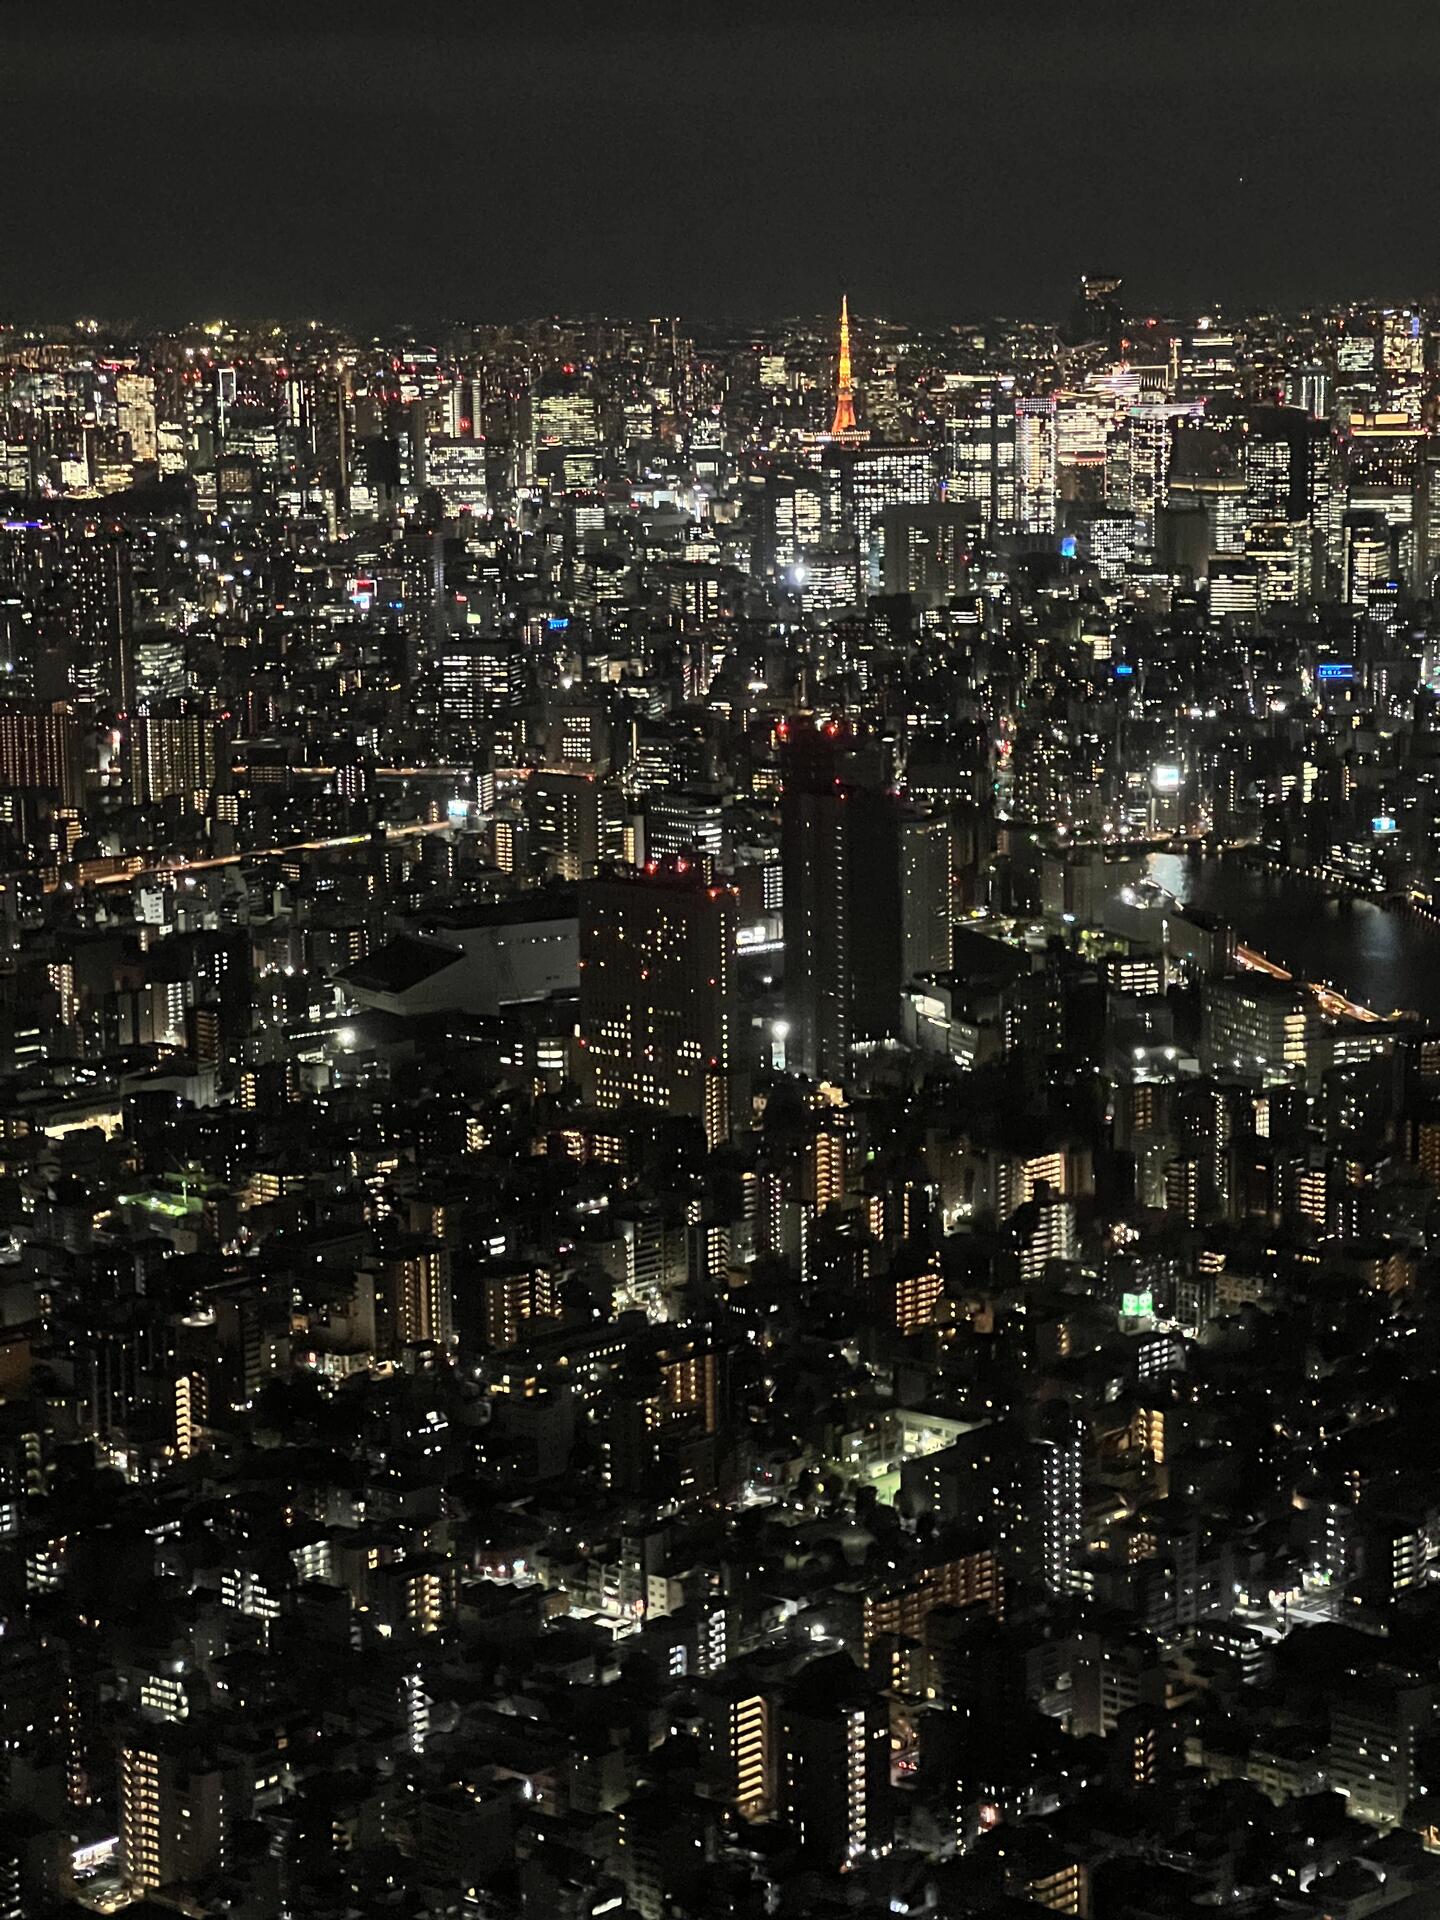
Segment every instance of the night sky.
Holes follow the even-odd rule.
[[[1440,286],[1434,236],[1440,154],[1440,7],[1432,0],[1073,1],[899,0],[592,6],[418,0],[90,4],[0,0],[0,312],[31,320],[95,311],[113,319],[322,314],[364,320],[598,311],[755,317],[832,307],[846,285],[856,311],[940,319],[1059,309],[1084,268],[1122,271],[1135,301],[1156,307],[1426,295]]]

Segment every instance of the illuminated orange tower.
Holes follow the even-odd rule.
[[[857,426],[853,397],[853,384],[849,332],[848,295],[842,297],[836,407],[831,430],[832,435],[854,432]]]

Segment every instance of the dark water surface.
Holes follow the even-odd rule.
[[[1362,899],[1334,901],[1309,881],[1257,869],[1237,860],[1191,860],[1179,855],[1156,854],[1146,860],[1147,874],[1181,901],[1222,917],[1234,927],[1240,941],[1309,981],[1328,982],[1353,999],[1382,1013],[1404,1008],[1440,1025],[1440,926],[1402,908],[1387,908]]]

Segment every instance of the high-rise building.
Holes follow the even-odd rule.
[[[1351,413],[1341,447],[1345,485],[1343,504],[1346,516],[1381,514],[1393,542],[1395,578],[1408,582],[1414,573],[1416,509],[1425,439],[1407,412]]]
[[[447,639],[438,662],[443,707],[446,714],[463,723],[476,725],[500,711],[523,691],[523,656],[513,644],[499,639]]]
[[[32,1814],[13,1809],[0,1814],[0,1920],[32,1920],[32,1916],[50,1914],[61,1908],[61,1830]]]
[[[857,549],[860,588],[874,591],[880,584],[882,555],[881,516],[888,507],[925,505],[935,496],[935,457],[929,446],[881,445],[845,449],[834,457],[840,461],[841,494],[844,517]]]
[[[554,1273],[544,1264],[530,1264],[521,1267],[487,1271],[482,1275],[479,1290],[483,1299],[484,1338],[491,1348],[502,1351],[513,1347],[519,1342],[523,1322],[530,1319],[553,1317],[560,1309]]]
[[[787,1687],[779,1708],[778,1763],[778,1809],[811,1859],[831,1870],[844,1870],[866,1856],[885,1854],[892,1844],[894,1819],[890,1778],[890,1736],[888,1708],[883,1698],[873,1693],[845,1654],[834,1654],[812,1662]]]
[[[199,1880],[224,1867],[226,1845],[226,1800],[223,1772],[214,1760],[195,1749],[184,1735],[163,1727],[138,1727],[123,1739],[119,1754],[120,1855],[123,1872],[130,1885],[139,1891]]]
[[[898,816],[901,954],[900,959],[900,987],[922,975],[949,970],[952,961],[954,844],[952,825],[947,815],[902,811]]]
[[[603,863],[620,858],[623,852],[621,796],[588,773],[555,768],[538,768],[529,776],[525,787],[524,806],[531,861],[539,872],[572,882],[593,876]]]
[[[737,897],[730,887],[709,884],[695,863],[681,856],[648,866],[635,877],[594,880],[582,888],[580,922],[580,1012],[581,1080],[588,1100],[604,1111],[633,1104],[699,1119],[712,1146],[729,1137],[731,1077],[735,1065],[732,995]]]
[[[1242,470],[1245,483],[1247,521],[1317,522],[1328,498],[1329,431],[1324,423],[1295,408],[1254,408],[1247,412],[1242,450]]]
[[[62,703],[51,706],[10,704],[0,707],[0,790],[43,791],[55,795],[64,807],[80,805],[83,787],[83,738],[79,717],[69,706]]]
[[[818,727],[807,720],[791,723],[782,746],[782,852],[785,954],[785,1004],[789,1030],[785,1058],[811,1075],[844,1077],[852,1036],[850,961],[851,921],[851,819],[849,798],[841,782],[839,744],[845,736],[838,722],[829,721]]]
[[[1248,556],[1217,555],[1210,561],[1208,605],[1211,619],[1217,622],[1229,618],[1245,624],[1253,621],[1260,608],[1260,579],[1256,561]]]
[[[1016,418],[1013,400],[1005,389],[993,389],[984,396],[966,400],[945,420],[943,448],[945,500],[954,503],[975,503],[983,532],[1009,532],[1015,524],[1015,480]]]
[[[1138,516],[1153,532],[1159,511],[1167,502],[1173,443],[1178,421],[1194,413],[1194,409],[1158,402],[1144,402],[1128,409],[1119,436],[1121,458],[1118,469],[1123,476],[1120,488],[1107,481],[1113,504],[1121,505]]]
[[[1381,358],[1383,369],[1392,381],[1407,381],[1419,378],[1424,373],[1425,355],[1424,323],[1420,313],[1408,308],[1387,310],[1382,316],[1381,337]]]
[[[214,785],[217,771],[217,729],[215,721],[205,714],[178,712],[139,712],[130,717],[128,732],[128,759],[131,796],[137,804],[152,804],[174,797],[206,794]]]
[[[1057,403],[1054,395],[1021,399],[1015,405],[1015,516],[1019,531],[1026,533],[1053,533],[1056,526],[1057,470]]]
[[[819,476],[812,472],[798,473],[781,472],[769,475],[766,484],[763,529],[764,548],[760,563],[781,577],[792,571],[806,551],[819,545],[824,532],[822,494]]]
[[[782,869],[786,962],[786,1010],[792,1038],[786,1057],[809,1073],[841,1076],[853,1044],[891,1039],[900,1031],[902,991],[917,975],[945,971],[951,963],[954,838],[948,817],[909,807],[887,782],[876,743],[855,743],[841,723],[797,721],[782,744]]]
[[[1023,1504],[1032,1538],[1033,1566],[1046,1587],[1053,1593],[1072,1592],[1079,1569],[1079,1557],[1083,1536],[1082,1468],[1081,1431],[1076,1422],[1057,1419],[1054,1431],[1031,1442],[1030,1462],[1034,1486]]]
[[[720,794],[681,789],[662,790],[647,797],[644,814],[644,852],[647,860],[663,861],[674,856],[696,857],[712,863],[720,860],[725,840],[725,812]]]
[[[116,382],[117,415],[120,430],[129,440],[132,459],[138,463],[154,463],[158,458],[157,422],[153,378],[133,371],[120,373]]]
[[[1416,593],[1424,599],[1432,596],[1437,573],[1440,569],[1440,449],[1431,441],[1427,445],[1419,470],[1416,499],[1414,584]]]
[[[1232,1074],[1272,1082],[1302,1078],[1307,1064],[1310,1018],[1305,994],[1297,986],[1258,974],[1239,974],[1210,982],[1206,988],[1200,1059],[1208,1072]]]
[[[774,1797],[777,1718],[766,1695],[742,1676],[732,1673],[696,1690],[696,1725],[713,1793],[748,1820],[768,1812]]]
[[[1287,378],[1285,390],[1286,405],[1302,410],[1318,420],[1329,419],[1334,376],[1324,367],[1317,364],[1307,364],[1294,369]]]
[[[1342,522],[1342,578],[1344,599],[1349,606],[1363,608],[1368,606],[1372,589],[1390,580],[1394,573],[1395,541],[1384,514],[1378,511],[1347,511]]]
[[[133,601],[130,555],[123,536],[88,520],[65,528],[61,544],[69,597],[66,621],[70,644],[70,683],[79,695],[106,703],[118,711],[127,711],[135,701],[132,621]]]
[[[1115,394],[1104,387],[1087,386],[1078,391],[1068,391],[1057,395],[1057,486],[1063,501],[1097,507],[1104,495],[1109,437],[1115,424],[1118,401]]]
[[[531,444],[534,475],[558,489],[593,486],[599,478],[603,438],[599,402],[591,379],[570,366],[562,372],[542,379],[530,396]]]
[[[387,1308],[393,1345],[397,1348],[420,1345],[449,1349],[454,1338],[450,1253],[444,1242],[417,1235],[404,1238],[388,1251],[382,1267],[381,1292]]]
[[[1148,543],[1145,523],[1136,515],[1123,508],[1101,508],[1074,512],[1070,523],[1075,529],[1078,559],[1094,566],[1102,580],[1113,584],[1124,578],[1127,569],[1145,549]]]
[[[1119,300],[1123,279],[1111,274],[1087,274],[1080,277],[1070,311],[1060,330],[1061,342],[1068,347],[1096,346],[1117,340],[1124,320]]]
[[[884,591],[888,595],[908,594],[922,606],[942,605],[966,589],[973,541],[979,527],[979,510],[970,503],[951,502],[920,505],[896,505],[885,508],[880,515]]]
[[[856,743],[842,722],[789,722],[782,746],[782,855],[787,1061],[813,1076],[844,1078],[852,1045],[894,1037],[900,1028],[902,988],[912,972],[942,970],[949,965],[951,845],[947,824],[908,810],[886,782],[874,743]]]

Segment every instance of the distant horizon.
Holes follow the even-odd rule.
[[[273,329],[302,335],[309,328],[386,337],[411,333],[418,341],[426,329],[517,329],[550,324],[566,328],[611,326],[642,327],[655,320],[708,329],[772,330],[792,326],[823,332],[838,327],[841,289],[832,307],[747,310],[617,308],[572,310],[561,307],[510,312],[366,315],[313,311],[199,309],[191,314],[147,312],[124,316],[84,305],[73,313],[21,316],[0,311],[0,334],[83,332],[92,326],[105,335],[190,334],[218,325],[235,334]],[[1194,324],[1209,317],[1233,324],[1270,317],[1331,319],[1340,314],[1408,310],[1440,312],[1440,289],[1428,294],[1376,291],[1321,301],[1129,305],[1122,291],[1121,302],[1128,320],[1161,326]],[[936,332],[998,324],[1039,327],[1063,324],[1068,307],[978,310],[942,316],[930,312],[872,309],[851,295],[850,318],[859,333],[875,326]]]

